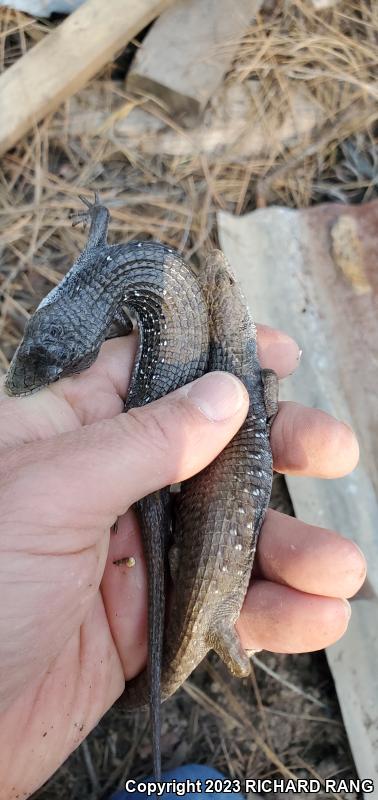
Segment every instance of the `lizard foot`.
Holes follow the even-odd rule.
[[[107,340],[131,334],[133,330],[133,322],[126,308],[122,307],[117,309],[115,313],[114,318],[106,334],[106,338]]]
[[[251,670],[250,661],[246,652],[242,647],[237,633],[234,627],[230,627],[228,623],[220,622],[215,628],[211,630],[206,638],[207,642],[210,646],[219,656],[232,674],[238,677],[245,677],[249,675]]]
[[[94,197],[94,202],[90,202],[85,196],[79,195],[80,200],[84,203],[87,209],[80,211],[75,211],[70,214],[73,227],[83,222],[83,224],[90,223],[90,227],[86,250],[100,247],[104,249],[107,245],[107,235],[109,220],[109,209],[100,203],[99,194],[95,190]],[[102,253],[105,257],[106,254]]]
[[[95,209],[101,206],[99,194],[96,190],[94,193],[94,203],[90,202],[86,197],[80,194],[78,195],[80,200],[87,208],[80,211],[74,211],[69,214],[69,217],[72,221],[73,228],[74,227],[83,222],[85,224],[89,223],[92,221],[95,211]]]
[[[278,378],[276,373],[270,369],[262,369],[261,371],[264,393],[264,402],[269,426],[270,426],[278,410]]]

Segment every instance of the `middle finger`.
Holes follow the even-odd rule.
[[[320,478],[333,478],[340,477],[352,471],[358,462],[359,452],[357,440],[349,426],[318,409],[309,408],[293,402],[279,402],[279,409],[272,426],[271,441],[274,467],[275,471],[299,475],[309,475]]]
[[[303,592],[331,597],[352,597],[362,585],[366,575],[366,564],[363,554],[355,543],[342,536],[337,532],[306,524],[297,519],[273,510],[269,508],[259,538],[254,570],[256,574],[270,581],[289,586]]]

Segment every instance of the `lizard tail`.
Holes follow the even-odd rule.
[[[149,534],[151,562],[149,572],[149,615],[148,626],[149,630],[148,639],[149,643],[148,652],[148,667],[149,703],[153,765],[154,780],[161,780],[161,672],[164,617],[164,550],[161,538],[161,531],[158,519],[150,519],[150,527]]]
[[[141,523],[144,547],[148,570],[148,606],[149,610],[148,625],[148,655],[147,674],[148,678],[150,718],[152,739],[153,771],[155,780],[161,780],[161,677],[165,608],[164,579],[164,572],[165,568],[164,557],[169,531],[169,522],[168,505],[170,501],[169,488],[148,496],[137,503]]]

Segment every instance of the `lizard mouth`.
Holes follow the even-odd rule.
[[[35,394],[45,387],[42,386],[31,389],[17,390],[17,391],[10,387],[6,384],[4,384],[4,391],[6,395],[13,397],[19,396],[22,397],[31,395]]]
[[[11,366],[4,384],[4,390],[7,395],[12,396],[25,396],[37,393],[41,389],[58,380],[62,372],[62,368],[55,365],[51,365],[45,370],[43,374],[38,374],[38,370],[32,362],[22,365],[18,364],[13,370]]]

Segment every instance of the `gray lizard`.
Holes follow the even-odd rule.
[[[256,331],[240,289],[222,253],[213,250],[198,279],[175,251],[157,242],[134,242],[116,245],[107,245],[108,210],[100,204],[97,195],[93,205],[84,200],[88,209],[75,220],[90,218],[91,222],[87,246],[59,285],[46,296],[27,324],[22,341],[15,354],[6,378],[6,390],[11,394],[24,394],[92,365],[114,322],[123,333],[131,332],[130,310],[136,318],[139,334],[139,347],[124,411],[153,401],[210,370],[227,370],[241,378],[250,396],[250,409],[243,427],[216,460],[198,475],[183,483],[173,507],[173,540],[170,544],[171,517],[169,488],[138,502],[149,580],[149,656],[147,670],[126,684],[122,700],[130,707],[150,703],[155,777],[160,777],[160,702],[176,690],[211,648],[215,650],[235,675],[248,675],[250,663],[234,629],[249,584],[257,538],[270,497],[272,478],[272,464],[269,437],[270,422],[277,409],[277,382],[274,372],[260,370],[256,346]],[[164,612],[164,557],[168,548],[174,594],[162,649]]]

